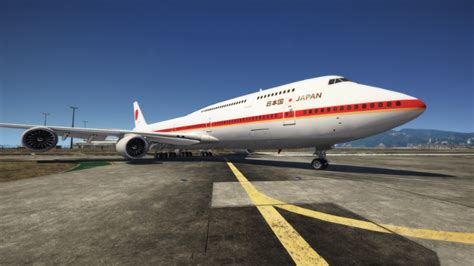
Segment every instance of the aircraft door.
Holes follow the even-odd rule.
[[[206,132],[208,133],[212,132],[212,119],[210,118],[208,118],[208,120],[206,124]]]
[[[283,113],[283,126],[287,126],[296,125],[296,116],[295,118],[296,113],[291,105],[286,106]]]

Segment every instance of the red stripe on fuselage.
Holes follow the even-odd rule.
[[[330,106],[298,110],[290,112],[289,111],[283,112],[264,114],[256,116],[244,117],[233,119],[212,122],[210,125],[205,123],[182,126],[171,128],[156,130],[153,132],[170,132],[181,131],[211,127],[215,127],[231,125],[244,124],[259,121],[268,121],[270,120],[288,118],[288,119],[310,116],[318,116],[340,114],[346,114],[358,112],[382,110],[393,110],[411,108],[426,108],[426,105],[421,101],[417,99],[411,100],[387,101],[377,102],[359,103],[347,105]]]

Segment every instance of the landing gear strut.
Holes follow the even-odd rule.
[[[326,152],[323,150],[316,150],[315,153],[316,156],[317,154],[317,158],[314,159],[311,163],[311,165],[314,169],[319,170],[323,170],[327,168],[329,164],[327,160],[326,159]]]

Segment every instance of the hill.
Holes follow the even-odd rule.
[[[391,130],[374,136],[337,145],[339,147],[421,147],[444,148],[461,147],[474,147],[474,133],[466,133],[447,131],[424,129],[403,129],[401,130]]]

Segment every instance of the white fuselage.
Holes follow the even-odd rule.
[[[170,120],[148,125],[144,128],[133,129],[160,132],[185,132],[211,135],[219,140],[211,144],[198,144],[186,147],[203,149],[212,148],[246,148],[250,149],[261,148],[291,148],[314,147],[327,148],[334,144],[362,138],[382,132],[398,126],[419,116],[427,108],[423,102],[413,97],[400,93],[347,81],[329,84],[329,80],[343,78],[339,76],[326,76],[292,83],[238,97],[211,105],[185,116]]]

